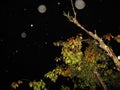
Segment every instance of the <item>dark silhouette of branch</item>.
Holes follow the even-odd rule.
[[[97,78],[102,86],[104,90],[107,90],[107,87],[105,83],[104,82],[104,81],[98,71],[97,71],[95,68],[94,73],[97,77]]]

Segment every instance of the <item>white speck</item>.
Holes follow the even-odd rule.
[[[17,53],[18,53],[18,50],[14,51]]]
[[[48,42],[45,42],[45,44],[48,44]]]
[[[22,32],[21,34],[21,38],[26,38],[27,36],[26,32]]]
[[[118,57],[118,60],[120,60],[120,54]]]
[[[35,25],[31,24],[30,26],[33,27]]]
[[[1,42],[3,42],[2,38],[0,41]]]
[[[5,70],[6,73],[8,73],[8,70]]]
[[[58,2],[57,4],[60,5],[62,3]]]
[[[46,5],[42,4],[38,6],[38,11],[41,13],[45,13],[47,9]]]
[[[42,44],[40,47],[41,48],[43,48]]]
[[[75,3],[75,7],[80,10],[85,8],[86,5],[84,1],[82,0],[76,0]]]
[[[24,12],[25,11],[28,9],[24,8]]]

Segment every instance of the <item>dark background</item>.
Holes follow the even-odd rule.
[[[22,78],[23,79],[30,79],[28,80],[40,79],[47,71],[52,70],[53,67],[54,69],[55,63],[54,58],[60,55],[60,48],[53,46],[53,41],[65,40],[70,37],[73,36],[77,35],[77,33],[82,33],[86,38],[86,35],[83,31],[73,24],[68,21],[63,15],[63,11],[71,11],[71,9],[70,0],[17,0],[13,1],[9,0],[9,1],[0,4],[1,6],[1,15],[0,20],[1,18],[0,37],[0,54],[1,52],[0,59],[0,90],[4,90],[2,88],[8,87],[11,83],[12,82]],[[81,10],[76,10],[78,19],[81,23],[83,25],[89,30],[92,31],[96,30],[99,36],[101,36],[107,33],[112,33],[112,35],[116,35],[120,34],[120,5],[119,0],[84,0],[86,4],[85,8]],[[39,13],[37,9],[40,4],[45,4],[47,8],[47,10],[44,14]],[[120,47],[120,45],[113,41],[112,46],[116,54],[119,55]],[[27,36],[26,38],[21,38],[21,34],[22,32],[26,32]],[[60,5],[58,5],[58,2],[60,2]],[[31,24],[33,24],[33,27],[31,27]],[[73,14],[72,11],[71,14]]]

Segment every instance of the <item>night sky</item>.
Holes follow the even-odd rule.
[[[0,54],[1,52],[0,58],[1,56],[0,63],[0,90],[1,88],[1,84],[4,88],[3,84],[6,85],[10,85],[10,83],[16,80],[23,78],[32,80],[34,79],[38,79],[44,75],[45,73],[54,68],[55,64],[54,58],[60,55],[60,48],[53,46],[53,42],[61,40],[65,40],[70,37],[77,35],[78,33],[82,33],[85,37],[87,36],[84,32],[72,23],[69,22],[65,16],[63,16],[63,11],[68,12],[69,10],[72,15],[73,15],[72,11],[71,10],[70,0],[17,0],[13,1],[10,0],[4,4],[1,4],[2,8],[1,12],[1,18],[3,25],[1,26],[0,33]],[[86,5],[84,9],[78,10],[76,7],[77,17],[80,23],[85,26],[88,30],[92,31],[96,30],[99,36],[103,36],[102,35],[110,32],[114,35],[120,34],[120,3],[116,2],[120,0],[84,0]],[[46,6],[46,10],[44,13],[40,13],[37,8],[41,5],[45,5]],[[114,42],[113,45],[114,48],[117,55],[119,50],[120,52],[120,45]]]

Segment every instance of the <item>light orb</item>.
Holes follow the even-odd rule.
[[[21,34],[21,38],[26,38],[27,36],[26,32],[22,32]]]
[[[75,7],[79,10],[84,9],[86,5],[84,1],[82,0],[76,0],[75,3]]]
[[[41,13],[45,13],[47,9],[46,5],[42,4],[38,6],[38,11]]]

